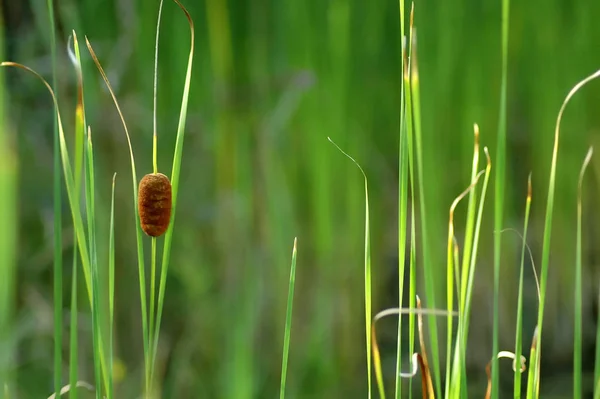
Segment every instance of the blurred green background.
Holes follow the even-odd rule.
[[[363,295],[364,196],[362,176],[327,140],[328,136],[359,161],[369,177],[375,312],[398,304],[397,214],[401,44],[398,2],[343,0],[189,0],[184,2],[195,22],[197,38],[178,209],[157,367],[164,386],[163,398],[272,398],[278,390],[290,257],[294,237],[298,236],[299,250],[288,386],[288,398],[362,398],[366,391]],[[432,263],[439,269],[437,305],[445,298],[445,240],[449,205],[469,183],[474,122],[480,125],[482,145],[488,146],[494,163],[498,117],[501,58],[501,1],[416,1],[415,5],[424,138],[425,198],[430,214]],[[532,172],[534,190],[530,242],[535,260],[539,252],[556,115],[565,95],[574,84],[600,67],[600,1],[532,0],[512,3],[509,46],[507,204],[505,226],[521,230],[528,174]],[[15,338],[7,344],[15,347],[20,398],[46,397],[53,391],[52,262],[52,149],[53,111],[49,96],[39,82],[20,72],[5,72],[10,157],[17,156],[18,215]],[[151,172],[152,80],[157,0],[56,0],[59,99],[68,134],[73,135],[76,79],[66,51],[71,30],[90,39],[115,88],[132,136],[139,176]],[[84,50],[88,119],[95,132],[98,221],[107,232],[111,179],[117,171],[116,216],[116,349],[119,362],[118,398],[138,397],[143,376],[143,353],[128,152],[120,121],[103,83]],[[562,127],[544,345],[543,374],[570,376],[577,173],[589,146],[600,143],[600,83],[592,83],[576,96],[567,109]],[[159,170],[170,171],[189,44],[189,29],[179,9],[167,0],[163,13],[158,83]],[[4,59],[26,64],[50,79],[51,67],[48,14],[45,0],[2,1]],[[482,234],[468,357],[470,381],[485,380],[485,365],[491,357],[493,208],[491,191]],[[598,183],[600,160],[595,157],[585,204],[585,344],[592,348],[597,316],[593,308],[598,294]],[[501,349],[513,349],[520,238],[507,231],[504,238],[501,280]],[[81,295],[80,377],[93,381],[91,323],[85,295]],[[381,323],[380,340],[386,376],[393,379],[396,325],[392,319]],[[535,291],[532,273],[527,273],[524,346],[530,344],[535,322]],[[71,220],[64,216],[65,287],[69,287],[73,237]],[[502,383],[511,382],[510,365],[502,363]],[[459,237],[465,211],[457,213]],[[68,359],[68,335],[65,330],[64,359]],[[431,302],[420,290],[425,307]],[[69,215],[66,197],[62,215]],[[70,316],[65,307],[65,329]],[[71,299],[65,288],[64,304]]]

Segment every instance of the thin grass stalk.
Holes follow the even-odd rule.
[[[114,207],[116,176],[116,172],[113,176],[111,195],[111,199],[110,222],[109,226],[108,273],[109,297],[109,357],[108,368],[110,377],[107,392],[107,399],[112,399],[114,396],[113,369],[114,347],[113,349],[114,327],[114,300],[115,264],[115,244],[114,221]]]
[[[173,0],[184,13],[188,22],[190,29],[190,49],[180,111],[173,162],[171,177],[172,191],[172,207],[170,224],[165,235],[162,258],[156,321],[152,351],[152,365],[155,363],[164,299],[172,239],[177,206],[177,199],[179,187],[179,181],[186,121],[192,70],[194,50],[194,24],[190,15],[184,6],[177,0]]]
[[[17,153],[13,146],[11,130],[5,106],[5,78],[4,71],[0,71],[0,192],[4,195],[0,195],[0,207],[3,211],[3,219],[0,225],[0,342],[6,345],[4,350],[0,351],[0,391],[8,398],[14,390],[13,385],[15,374],[12,368],[14,352],[12,346],[14,335],[14,317],[16,274],[17,220],[17,204],[18,200],[17,177]],[[5,51],[4,26],[4,18],[2,10],[0,10],[0,57],[4,57]]]
[[[510,0],[502,0],[502,28],[501,32],[502,42],[502,61],[498,129],[496,152],[496,158],[494,204],[494,230],[499,233],[503,227],[503,221],[505,186],[506,142],[508,66],[509,21],[510,13]],[[498,398],[498,379],[499,379],[497,354],[499,350],[498,343],[499,339],[498,335],[500,327],[499,322],[499,291],[501,252],[501,234],[494,234],[494,243],[493,316],[492,351],[493,356],[491,364],[492,382],[492,389],[491,398],[494,399]]]
[[[76,39],[76,34],[70,37],[68,49],[68,55],[76,71],[78,85],[77,92],[77,102],[75,116],[74,163],[74,193],[75,203],[79,205],[82,180],[83,168],[85,125],[82,70],[75,51],[79,51],[78,45]],[[78,261],[79,252],[77,242],[77,237],[73,237],[72,281],[71,286],[71,299],[70,338],[69,385],[75,387],[78,381],[78,269]],[[70,393],[70,399],[76,399],[78,394],[77,389],[73,389]],[[71,39],[73,42],[75,50],[71,48]]]
[[[372,312],[371,297],[371,259],[370,236],[369,202],[367,177],[364,171],[358,162],[344,151],[328,137],[328,140],[343,154],[348,158],[357,166],[364,178],[365,196],[365,225],[364,278],[365,314],[367,324],[366,331],[366,344],[367,366],[368,378],[367,376],[368,388],[368,397],[371,397],[372,384],[371,367],[372,363],[371,354],[371,330],[371,317]]]
[[[454,314],[458,314],[460,318],[460,313],[453,311],[453,304],[454,280],[458,283],[459,279],[456,272],[459,258],[459,252],[454,233],[454,213],[460,201],[466,197],[475,186],[479,180],[484,171],[480,171],[468,188],[455,198],[450,208],[449,215],[448,246],[454,249],[448,251],[447,286],[447,314],[450,318]],[[455,382],[460,382],[460,369],[456,365],[452,368],[449,364],[450,360],[447,358],[446,383],[445,398],[456,398],[456,386]],[[453,320],[449,319],[448,322],[447,339],[450,343],[448,344],[447,357],[452,357],[451,348]],[[456,362],[460,346],[459,336],[456,337],[455,358]],[[457,298],[460,298],[460,290],[457,290]],[[454,252],[454,257],[449,253]]]
[[[406,51],[405,24],[405,4],[404,0],[399,0],[400,28],[401,50],[401,63],[400,70],[402,77],[400,80],[400,112],[399,145],[399,160],[398,164],[399,170],[399,198],[398,203],[399,207],[398,212],[399,217],[398,224],[398,282],[399,308],[403,308],[404,277],[406,246],[407,202],[407,183],[408,173],[407,166],[406,143],[405,106],[404,79],[404,74]],[[398,320],[395,389],[394,398],[399,399],[402,391],[402,379],[400,379],[402,355],[402,319],[400,316]]]
[[[410,74],[414,121],[414,128],[416,151],[416,165],[418,186],[419,200],[422,258],[425,283],[426,296],[429,303],[430,307],[435,308],[437,303],[435,296],[436,295],[435,282],[434,276],[436,271],[431,263],[430,258],[427,209],[426,205],[423,152],[421,120],[420,95],[420,86],[417,56],[417,33],[416,28],[413,28],[412,57],[411,55],[412,70]],[[441,395],[441,377],[438,338],[437,319],[433,316],[428,316],[430,333],[430,343],[432,358],[432,367],[436,391],[438,395]]]
[[[154,69],[153,92],[153,147],[152,157],[154,174],[158,173],[157,154],[157,99],[158,77],[158,64],[159,42],[162,12],[163,6],[163,0],[160,0],[156,27],[155,44]],[[154,341],[153,335],[155,330],[156,283],[157,251],[157,241],[156,237],[151,237],[151,268],[150,291],[149,331],[149,343]],[[154,361],[150,366],[150,378],[152,378],[154,371]],[[154,360],[154,355],[150,351],[149,358]],[[152,345],[149,349],[152,350]]]
[[[596,78],[600,77],[600,69],[582,80],[573,87],[567,95],[561,106],[557,117],[555,129],[555,135],[548,189],[547,203],[544,228],[540,286],[540,301],[538,313],[537,328],[538,349],[536,352],[535,366],[539,367],[541,356],[541,347],[543,327],[544,310],[549,263],[551,239],[552,222],[554,203],[556,173],[559,143],[560,133],[560,123],[567,104],[574,95],[585,85]],[[536,374],[535,378],[536,382],[534,386],[539,387],[539,378]],[[539,374],[539,370],[536,370]]]
[[[576,399],[581,399],[582,391],[582,297],[582,210],[584,174],[591,160],[593,152],[592,148],[590,148],[585,158],[579,174],[577,206],[577,225],[576,240],[575,283],[574,314],[574,347],[573,398]]]
[[[600,345],[596,345],[595,357],[594,372],[594,380],[596,385],[594,387],[594,398],[600,398]],[[596,343],[600,342],[600,323],[597,323],[596,330]],[[600,306],[600,291],[596,300],[598,305]]]
[[[297,253],[297,240],[295,237],[293,248],[289,282],[288,295],[285,326],[283,346],[282,368],[280,390],[280,399],[285,399],[286,381],[288,363],[292,322],[293,300],[295,281]]]
[[[487,189],[491,170],[491,161],[487,147],[484,147],[484,152],[486,156],[487,162],[479,205],[473,238],[473,245],[471,255],[470,263],[468,267],[469,271],[468,279],[466,283],[466,297],[464,314],[465,322],[463,326],[462,343],[462,347],[463,351],[462,356],[462,365],[465,366],[465,353],[467,346],[468,333],[470,321],[470,314],[472,299],[472,295],[478,250],[480,234]]]
[[[403,73],[405,96],[405,112],[406,134],[405,140],[407,161],[406,163],[407,169],[407,178],[410,184],[410,194],[411,226],[409,256],[409,308],[415,308],[416,286],[415,253],[415,236],[413,226],[415,220],[414,205],[414,166],[413,143],[414,128],[413,123],[412,97],[410,77],[412,65],[411,66],[410,59],[412,52],[413,19],[414,3],[411,9],[408,40],[409,46],[406,53],[408,58],[405,60],[404,75]],[[409,314],[409,353],[414,353],[415,327],[415,318],[414,314]],[[412,398],[412,378],[408,383],[409,386],[408,391],[409,398]]]
[[[88,128],[87,143],[85,156],[87,161],[86,168],[85,195],[89,234],[90,256],[92,291],[92,301],[91,305],[92,317],[92,328],[94,355],[93,355],[96,385],[95,389],[96,399],[102,399],[102,366],[101,362],[102,354],[102,349],[100,342],[102,334],[100,322],[101,318],[99,284],[99,277],[97,261],[96,239],[95,232],[95,180],[91,129]]]
[[[528,225],[532,196],[531,173],[528,179],[528,187],[525,210],[523,233],[522,241],[521,258],[518,293],[517,308],[517,313],[515,339],[515,355],[519,362],[520,361],[522,352],[522,327],[523,289],[523,280],[525,257],[525,253],[527,246],[527,237]],[[521,398],[521,373],[517,372],[514,376],[514,386],[513,390],[514,398]],[[493,396],[494,389],[493,372],[492,375],[492,394]],[[518,363],[516,369],[520,370],[520,366]]]
[[[54,390],[56,396],[59,395],[62,384],[62,311],[63,304],[62,297],[62,273],[63,264],[62,253],[62,212],[61,208],[62,202],[60,161],[60,153],[57,121],[55,116],[53,123],[54,128],[53,133],[53,204],[54,220],[53,243],[54,247],[53,274],[53,296],[54,318]],[[54,5],[53,0],[47,0],[48,15],[50,24],[50,40],[52,72],[52,83],[53,87],[57,87],[56,44]]]

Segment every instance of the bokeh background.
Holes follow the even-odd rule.
[[[195,22],[197,42],[188,115],[179,200],[158,359],[164,398],[272,398],[278,390],[291,249],[294,237],[298,237],[298,263],[288,385],[289,398],[362,398],[366,391],[363,294],[364,195],[362,175],[327,140],[328,136],[359,161],[369,177],[375,312],[398,304],[398,166],[401,44],[397,1],[321,0],[210,0],[184,2]],[[448,207],[469,182],[473,141],[473,122],[480,125],[482,145],[488,146],[494,163],[498,120],[501,62],[501,0],[421,1],[415,3],[424,140],[425,197],[432,226],[431,261],[439,271],[437,305],[444,306],[445,247]],[[538,262],[556,115],[565,96],[574,84],[600,67],[600,2],[589,0],[532,0],[510,4],[506,226],[521,230],[528,174],[532,173],[534,197],[529,244]],[[47,397],[53,390],[52,267],[52,152],[53,108],[45,88],[29,75],[9,70],[5,75],[11,156],[16,156],[18,172],[16,327],[15,347],[20,398]],[[158,1],[104,0],[57,0],[58,91],[68,135],[73,132],[76,78],[67,56],[67,41],[72,29],[90,39],[114,86],[131,132],[139,176],[151,171],[153,54]],[[84,50],[88,119],[94,130],[100,226],[107,231],[112,174],[117,172],[117,222],[116,349],[119,362],[118,397],[133,398],[139,394],[144,369],[129,157],[124,133],[108,92]],[[562,127],[543,357],[543,390],[570,393],[577,176],[588,146],[600,144],[600,83],[591,83],[568,106]],[[165,2],[160,43],[158,96],[159,170],[170,171],[189,45],[189,29],[175,3]],[[4,52],[1,58],[26,64],[50,79],[51,67],[48,14],[44,0],[2,1]],[[486,364],[491,356],[493,193],[492,185],[482,234],[468,357],[470,381],[483,396]],[[598,182],[600,158],[595,157],[586,187],[585,216],[585,370],[593,362],[598,290]],[[501,349],[513,349],[520,238],[506,231],[504,238],[501,280]],[[83,294],[80,307],[80,376],[93,381],[90,314]],[[395,321],[382,322],[380,341],[387,378],[393,378]],[[533,274],[527,269],[524,346],[531,344],[536,308]],[[69,287],[73,237],[70,219],[64,216],[65,287]],[[510,364],[502,364],[502,384],[511,382]],[[459,236],[465,211],[457,212]],[[433,302],[420,291],[426,307]],[[66,197],[62,214],[69,215]],[[68,335],[63,345],[68,359]],[[65,307],[65,329],[70,316]]]

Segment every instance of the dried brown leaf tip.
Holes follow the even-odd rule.
[[[158,237],[165,233],[168,227],[170,222],[172,202],[172,195],[171,184],[168,177],[160,173],[152,173],[144,176],[140,182],[138,196],[138,209],[140,217],[141,228],[146,234],[152,237]]]

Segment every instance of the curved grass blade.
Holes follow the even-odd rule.
[[[172,191],[172,208],[170,224],[165,235],[162,262],[158,299],[157,313],[155,329],[152,347],[152,365],[154,365],[157,351],[161,319],[164,301],[165,288],[170,258],[170,252],[177,206],[177,199],[179,187],[179,181],[184,139],[191,79],[194,51],[195,37],[193,20],[184,6],[177,0],[173,0],[179,7],[185,15],[189,25],[190,31],[190,49],[184,86],[174,154],[171,177]]]
[[[60,397],[66,393],[69,393],[69,398],[74,397],[74,393],[78,390],[74,388],[83,388],[91,392],[95,391],[94,386],[84,381],[76,381],[76,384],[69,384],[64,386],[60,389],[58,393],[53,394],[46,399],[54,399]]]
[[[575,285],[574,312],[574,350],[573,395],[573,399],[581,399],[582,365],[582,209],[583,187],[584,174],[591,160],[594,149],[590,148],[584,160],[579,176],[578,187],[577,210],[576,257]]]
[[[500,351],[495,357],[496,359],[507,358],[513,360],[513,370],[515,374],[519,374],[523,373],[526,369],[526,359],[523,355],[518,355],[508,351]],[[490,371],[492,360],[486,365],[487,385],[485,399],[490,399],[492,392],[492,382],[491,369]],[[517,365],[517,359],[519,359],[519,365]],[[519,370],[517,373],[517,369]],[[515,397],[521,397],[520,396]]]
[[[150,378],[149,351],[149,344],[147,307],[145,281],[144,256],[143,249],[142,232],[138,212],[134,211],[135,216],[137,248],[138,266],[142,323],[142,331],[144,352],[145,374],[145,384],[146,392],[149,391]],[[133,195],[134,209],[137,210],[138,194],[138,186],[134,155],[129,133],[125,120],[113,90],[105,72],[94,51],[87,37],[85,39],[88,50],[107,87],[112,98],[124,128],[130,155],[132,178]]]
[[[371,397],[372,384],[371,367],[371,318],[372,310],[371,303],[372,299],[371,290],[371,259],[370,236],[369,202],[367,177],[364,171],[357,161],[345,152],[328,137],[328,139],[337,149],[354,163],[359,169],[364,178],[365,196],[365,248],[364,271],[364,284],[366,331],[366,347],[368,380],[368,397]]]
[[[51,95],[54,105],[58,122],[61,152],[61,157],[68,197],[80,254],[83,266],[84,276],[88,293],[88,299],[92,304],[92,289],[91,272],[89,251],[86,244],[85,230],[78,204],[74,202],[75,198],[73,175],[69,157],[57,100],[54,91],[47,81],[40,75],[29,67],[13,62],[1,62],[0,67],[14,67],[22,69],[36,76],[45,86]],[[100,353],[103,372],[106,381],[107,376],[105,370],[102,351]],[[100,344],[102,347],[102,340]]]
[[[383,385],[383,379],[379,351],[375,326],[377,322],[385,317],[396,315],[400,316],[405,315],[424,315],[438,317],[456,317],[459,313],[454,311],[449,312],[445,310],[437,309],[424,309],[420,307],[416,308],[391,308],[378,312],[374,317],[371,323],[371,342],[373,350],[374,368],[377,378],[380,397],[385,399],[385,393]],[[412,359],[412,372],[399,372],[399,378],[411,378],[415,376],[419,367],[424,371],[425,364],[419,353],[414,353]],[[423,377],[422,384],[424,383],[424,393],[428,392],[427,377]],[[422,346],[424,349],[424,340]],[[420,306],[420,301],[417,302]]]
[[[454,280],[456,274],[456,282],[458,285],[458,260],[459,252],[454,233],[454,216],[455,210],[461,200],[474,188],[483,172],[481,171],[476,175],[474,180],[468,188],[455,198],[450,208],[449,215],[448,240],[447,257],[447,309],[448,315],[447,322],[446,377],[445,387],[446,397],[451,393],[451,370],[453,323],[453,319],[452,314],[454,306]],[[461,378],[459,376],[455,378]]]
[[[95,209],[95,180],[92,139],[91,134],[91,130],[88,126],[87,143],[85,157],[87,162],[85,188],[85,195],[87,212],[89,236],[91,275],[92,287],[92,302],[91,306],[92,314],[92,330],[94,354],[94,366],[96,383],[97,387],[96,392],[96,399],[102,399],[102,365],[100,360],[103,356],[103,349],[100,344],[102,333],[100,322],[101,316],[99,286],[99,276],[97,260],[97,254],[95,230],[95,220],[96,216]],[[110,381],[111,376],[107,377]]]
[[[549,181],[543,240],[542,257],[540,287],[540,304],[537,323],[538,333],[537,337],[539,348],[536,352],[537,357],[535,363],[538,366],[540,362],[542,337],[543,327],[543,321],[547,279],[549,263],[551,239],[552,221],[554,201],[556,173],[560,132],[560,125],[562,117],[567,105],[573,96],[585,85],[600,76],[600,69],[579,82],[570,90],[562,104],[558,114],[556,122],[554,143]],[[536,376],[536,387],[539,387],[539,381]]]
[[[523,231],[521,257],[517,306],[516,336],[515,337],[515,356],[520,360],[522,351],[522,318],[523,296],[523,280],[525,256],[525,251],[527,247],[527,234],[529,217],[532,198],[532,194],[531,173],[528,179],[528,188],[526,202]],[[521,395],[521,373],[515,373],[514,378],[514,384],[513,393],[515,398],[520,397]],[[497,385],[497,379],[495,383],[492,372],[492,385],[496,383]]]
[[[295,277],[297,254],[297,240],[295,237],[292,254],[292,260],[290,274],[287,305],[286,318],[284,337],[283,349],[282,370],[280,390],[280,399],[284,399],[285,395],[286,379],[288,362],[290,341],[292,320],[293,300],[295,281]]]

